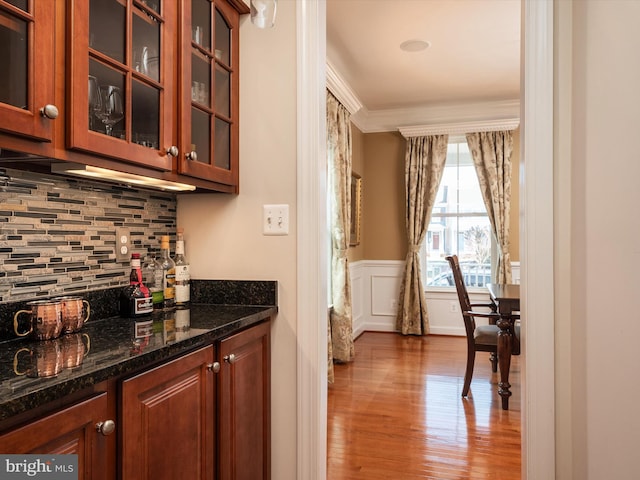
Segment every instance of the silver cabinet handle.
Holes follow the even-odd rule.
[[[186,154],[186,157],[188,160],[197,161],[197,152],[195,151],[191,151]]]
[[[174,157],[177,157],[179,154],[179,150],[177,146],[173,145],[166,150],[167,155]]]
[[[222,359],[227,363],[231,364],[235,363],[236,359],[236,358],[235,354],[231,354],[226,356]]]
[[[97,431],[105,436],[109,435],[115,431],[115,422],[112,420],[105,420],[107,421],[97,423],[96,425],[96,429]]]
[[[214,373],[218,373],[219,372],[221,367],[219,362],[215,362],[211,364],[208,364],[207,366],[208,370]]]
[[[41,115],[46,118],[51,119],[55,119],[58,117],[59,113],[58,109],[55,105],[49,104],[48,104],[43,107],[40,110]]]

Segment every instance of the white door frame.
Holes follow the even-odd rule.
[[[554,1],[523,0],[523,40],[521,122],[521,209],[520,213],[521,245],[521,310],[523,314],[522,331],[523,340],[522,449],[523,479],[555,479],[555,392],[554,269],[554,165],[554,152],[553,49]]]
[[[552,271],[553,262],[553,1],[523,0],[523,32],[522,161],[525,174],[521,176],[521,229],[523,342],[525,387],[523,391],[523,479],[555,478],[554,320]],[[297,478],[301,480],[326,480],[327,353],[326,232],[325,64],[326,4],[323,0],[304,0],[297,2],[297,102],[298,106],[297,183],[297,270],[298,274],[297,295]]]

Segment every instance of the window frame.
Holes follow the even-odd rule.
[[[427,232],[421,246],[419,251],[421,272],[421,276],[424,290],[428,292],[448,292],[455,291],[455,285],[445,286],[428,285],[427,278],[427,262],[428,232]],[[495,273],[497,261],[497,243],[491,227],[490,229],[490,279],[492,282],[495,277]],[[488,219],[488,213],[483,201],[484,213],[477,212],[436,214],[437,217],[459,218],[482,217]],[[457,136],[449,136],[447,148],[452,144],[467,144],[466,137],[462,135]],[[473,286],[467,285],[467,289],[469,293],[482,293],[486,292],[485,286]],[[430,224],[433,217],[433,209],[430,218]],[[450,268],[447,263],[446,267],[450,272]],[[441,237],[440,242],[444,241]]]

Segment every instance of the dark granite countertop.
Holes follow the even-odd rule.
[[[216,341],[243,328],[253,325],[277,313],[277,307],[261,306],[193,305],[189,310],[176,310],[171,313],[160,313],[139,321],[117,317],[88,322],[80,332],[44,342],[17,339],[0,343],[0,421],[113,377],[119,377]],[[61,352],[62,361],[72,365],[81,362],[78,366],[63,367],[57,375],[41,378],[36,375],[45,371],[43,365],[55,365],[58,348]]]
[[[166,312],[158,312],[136,321],[117,316],[113,310],[119,289],[88,292],[85,297],[91,301],[92,317],[78,333],[63,335],[57,339],[45,341],[27,340],[8,334],[13,313],[24,304],[0,304],[0,320],[6,320],[0,327],[0,418],[0,422],[11,417],[91,387],[106,380],[124,377],[216,341],[277,314],[277,283],[273,281],[233,281],[197,280],[191,282],[192,302],[189,309],[177,309]]]

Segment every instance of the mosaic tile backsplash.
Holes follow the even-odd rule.
[[[12,302],[113,287],[128,284],[129,262],[117,262],[115,252],[115,227],[129,228],[133,251],[145,256],[149,252],[159,252],[161,235],[170,235],[172,253],[175,245],[176,217],[176,194],[133,189],[127,187],[0,168],[0,302]]]

